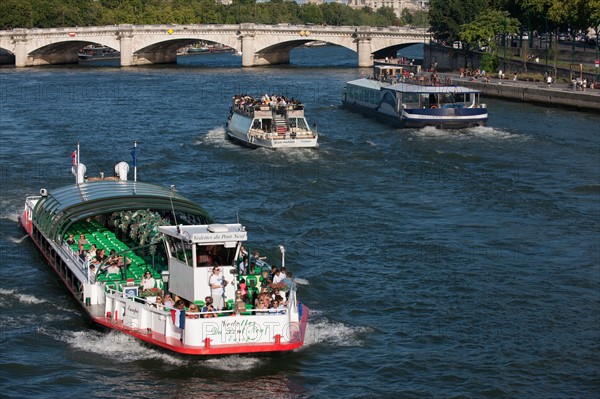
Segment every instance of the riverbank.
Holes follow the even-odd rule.
[[[502,79],[492,78],[488,84],[479,80],[476,81],[471,78],[462,78],[456,73],[451,80],[456,84],[462,86],[476,89],[481,91],[485,97],[492,97],[553,106],[576,108],[582,110],[600,111],[600,90],[596,89],[587,89],[584,91],[575,91],[569,83],[556,82],[549,86],[542,82],[515,81],[508,79]]]

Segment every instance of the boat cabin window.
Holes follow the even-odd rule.
[[[177,259],[187,264],[188,266],[192,266],[193,262],[192,253],[192,244],[183,241],[174,237],[168,236],[167,235],[168,245],[170,252],[169,256]]]
[[[201,245],[197,244],[196,249],[196,258],[197,266],[212,266],[217,265],[222,266],[234,264],[234,258],[237,247],[227,248],[223,245]]]
[[[289,118],[290,127],[293,128],[298,128],[302,130],[308,130],[308,127],[305,119],[303,118]]]
[[[379,89],[373,89],[360,86],[355,86],[349,85],[347,89],[347,98],[352,99],[358,101],[370,103],[375,105],[379,105],[380,95]]]
[[[419,102],[419,94],[417,93],[403,93],[402,96],[402,102],[405,104],[418,104]]]

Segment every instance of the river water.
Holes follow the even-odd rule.
[[[0,70],[1,189],[0,194],[0,290],[1,326],[0,387],[4,398],[84,397],[207,398],[249,397],[256,398],[339,397],[592,398],[600,395],[600,115],[489,99],[490,126],[457,131],[429,129],[398,130],[339,108],[344,82],[360,75],[354,54],[334,46],[294,50],[290,66],[241,68],[241,58],[230,54],[181,56],[178,65],[119,69],[110,64]],[[26,195],[72,183],[70,154],[81,141],[81,159],[90,175],[109,173],[115,161],[130,160],[129,149],[134,139],[140,142],[138,179],[162,185],[175,184],[179,192],[202,204],[219,221],[245,223],[252,241],[272,245],[285,244],[289,252],[285,262],[298,278],[300,299],[312,309],[305,347],[293,353],[271,356],[238,356],[204,359],[182,357],[150,347],[121,334],[94,328],[16,223]],[[309,122],[319,125],[320,149],[283,151],[251,150],[233,145],[223,138],[231,95],[239,93],[280,93],[303,100]]]

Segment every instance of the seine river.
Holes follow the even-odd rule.
[[[294,50],[291,65],[242,69],[240,58],[230,54],[182,56],[178,65],[116,69],[112,64],[0,70],[1,189],[0,194],[0,302],[1,314],[0,396],[8,398],[84,397],[89,398],[328,398],[332,397],[447,398],[597,398],[600,394],[600,115],[489,99],[490,126],[463,130],[398,130],[339,108],[344,82],[360,76],[355,54],[332,46]],[[252,241],[275,245],[282,243],[288,248],[287,263],[298,279],[300,299],[312,309],[305,347],[292,354],[192,359],[157,350],[121,334],[94,328],[83,316],[83,312],[16,223],[26,195],[72,183],[70,155],[79,140],[88,174],[111,173],[114,161],[130,160],[129,148],[136,139],[140,144],[138,179],[167,186],[175,183],[178,191],[202,204],[219,221],[245,223]],[[280,93],[303,100],[309,122],[319,125],[320,149],[279,152],[243,149],[223,139],[232,94],[239,93]]]

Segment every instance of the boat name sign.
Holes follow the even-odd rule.
[[[244,232],[238,232],[216,233],[197,233],[192,235],[192,241],[197,242],[208,242],[212,243],[214,242],[237,241],[243,241],[247,240],[247,232],[243,231]]]

